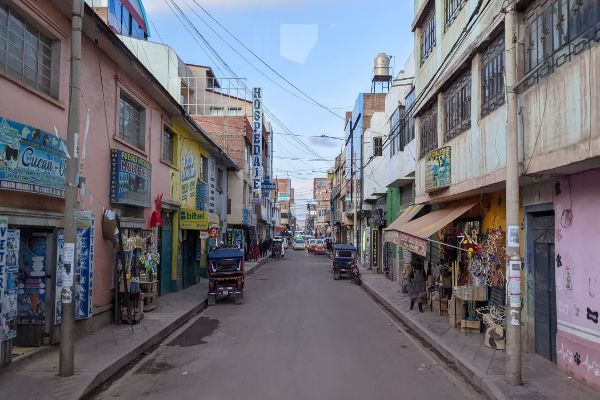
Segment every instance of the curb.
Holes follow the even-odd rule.
[[[269,262],[269,257],[266,257],[256,263],[252,268],[245,272],[245,276],[248,276],[252,274],[258,270],[258,269],[264,265]]]
[[[495,387],[487,381],[486,377],[478,374],[478,370],[466,360],[462,360],[460,356],[453,351],[446,348],[440,344],[435,336],[419,323],[410,319],[390,302],[381,295],[366,282],[363,278],[362,285],[368,293],[390,312],[409,328],[410,332],[422,341],[426,343],[446,362],[454,365],[457,370],[475,387],[487,395],[490,399],[503,400],[509,399]]]
[[[80,399],[89,394],[105,382],[114,376],[131,362],[141,356],[145,351],[162,342],[171,334],[182,326],[193,317],[204,310],[207,306],[207,299],[204,299],[203,301],[181,316],[147,340],[140,344],[134,349],[117,360],[98,374],[77,397]]]

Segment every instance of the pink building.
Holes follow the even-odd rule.
[[[3,322],[0,340],[12,339],[14,345],[37,346],[58,342],[60,305],[56,300],[57,243],[60,239],[63,222],[65,161],[64,143],[57,138],[66,139],[69,99],[70,19],[71,1],[49,1],[35,2],[15,0],[0,4],[0,30],[10,29],[9,56],[0,56],[0,191],[0,226],[4,217],[8,224],[11,244],[19,248],[10,262],[18,268],[15,317],[9,322]],[[176,139],[172,125],[184,126],[195,134],[203,133],[178,104],[87,4],[84,14],[81,72],[81,123],[79,134],[80,175],[85,178],[85,185],[80,192],[83,234],[88,242],[84,246],[87,265],[86,276],[78,279],[76,304],[79,334],[94,330],[112,319],[115,287],[115,251],[112,243],[102,238],[102,216],[105,209],[120,211],[125,234],[134,234],[147,230],[157,197],[162,195],[162,208],[178,210],[179,193],[172,183],[172,174],[178,174],[174,155]],[[5,48],[7,39],[0,35],[0,50]],[[116,162],[111,166],[111,152]],[[95,234],[89,229],[93,221]],[[160,241],[160,231],[154,239]]]

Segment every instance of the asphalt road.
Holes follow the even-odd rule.
[[[315,256],[289,249],[284,260],[272,261],[247,278],[244,305],[235,305],[232,300],[219,301],[175,333],[154,352],[97,397],[103,399],[196,399],[210,400],[233,399],[278,400],[335,399],[361,400],[370,399],[480,399],[468,385],[403,331],[362,289],[347,280],[335,281],[330,271],[331,261],[325,256]]]

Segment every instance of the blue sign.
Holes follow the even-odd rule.
[[[111,170],[110,193],[110,202],[117,204],[125,204],[149,208],[151,205],[151,163],[133,154],[119,150],[113,149],[111,152]]]
[[[28,192],[57,197],[64,197],[64,190],[66,179],[66,143],[57,136],[35,128],[2,118],[0,122],[0,189]]]

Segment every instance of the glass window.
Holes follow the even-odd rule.
[[[209,173],[208,168],[208,158],[204,157],[201,157],[201,175],[202,179],[204,182],[208,182],[208,177]]]
[[[461,133],[470,128],[471,124],[471,75],[470,70],[467,73],[457,79],[448,90],[444,92],[445,109],[446,113],[445,117],[446,123],[444,137],[446,143]]]
[[[436,34],[435,11],[435,7],[431,7],[421,27],[420,50],[421,50],[420,54],[421,64],[425,62],[433,52],[436,45]]]
[[[163,134],[163,144],[162,159],[168,163],[173,164],[174,160],[174,141],[175,135],[167,128],[165,128]]]
[[[422,157],[431,151],[437,149],[438,145],[437,126],[437,105],[433,104],[425,113],[421,115],[420,128],[420,137],[421,141],[420,148],[420,156]]]
[[[381,137],[374,137],[373,140],[374,151],[373,154],[375,156],[382,156],[383,144],[383,138]]]
[[[212,116],[223,116],[223,107],[219,107],[211,106],[209,108],[209,115]]]
[[[389,132],[390,142],[390,157],[392,157],[396,154],[398,147],[400,128],[401,117],[402,111],[401,107],[398,107],[394,112],[390,118],[389,124],[390,128],[390,134]]]
[[[220,168],[217,169],[216,186],[216,190],[220,193],[224,192],[223,191],[224,177],[224,173],[222,169]]]
[[[119,137],[134,146],[143,150],[145,145],[145,137],[143,115],[144,117],[144,109],[123,94],[121,94],[119,109]]]
[[[53,40],[34,27],[24,18],[19,15],[12,9],[0,4],[0,70],[36,89],[46,94],[57,97],[57,93],[53,89],[53,69],[58,67],[53,61]]]
[[[228,110],[228,115],[231,116],[243,116],[243,112],[242,107],[229,107]]]
[[[463,7],[467,0],[445,0],[445,24],[446,28],[450,26],[458,16]]]
[[[493,40],[484,52],[482,56],[481,82],[482,104],[481,112],[482,116],[489,114],[503,104],[505,99],[504,92],[504,35],[500,34],[497,38]]]
[[[413,107],[416,99],[415,89],[413,88],[410,93],[406,96],[405,101],[405,111],[402,118],[399,146],[398,151],[404,151],[404,149],[415,137],[414,111]]]

